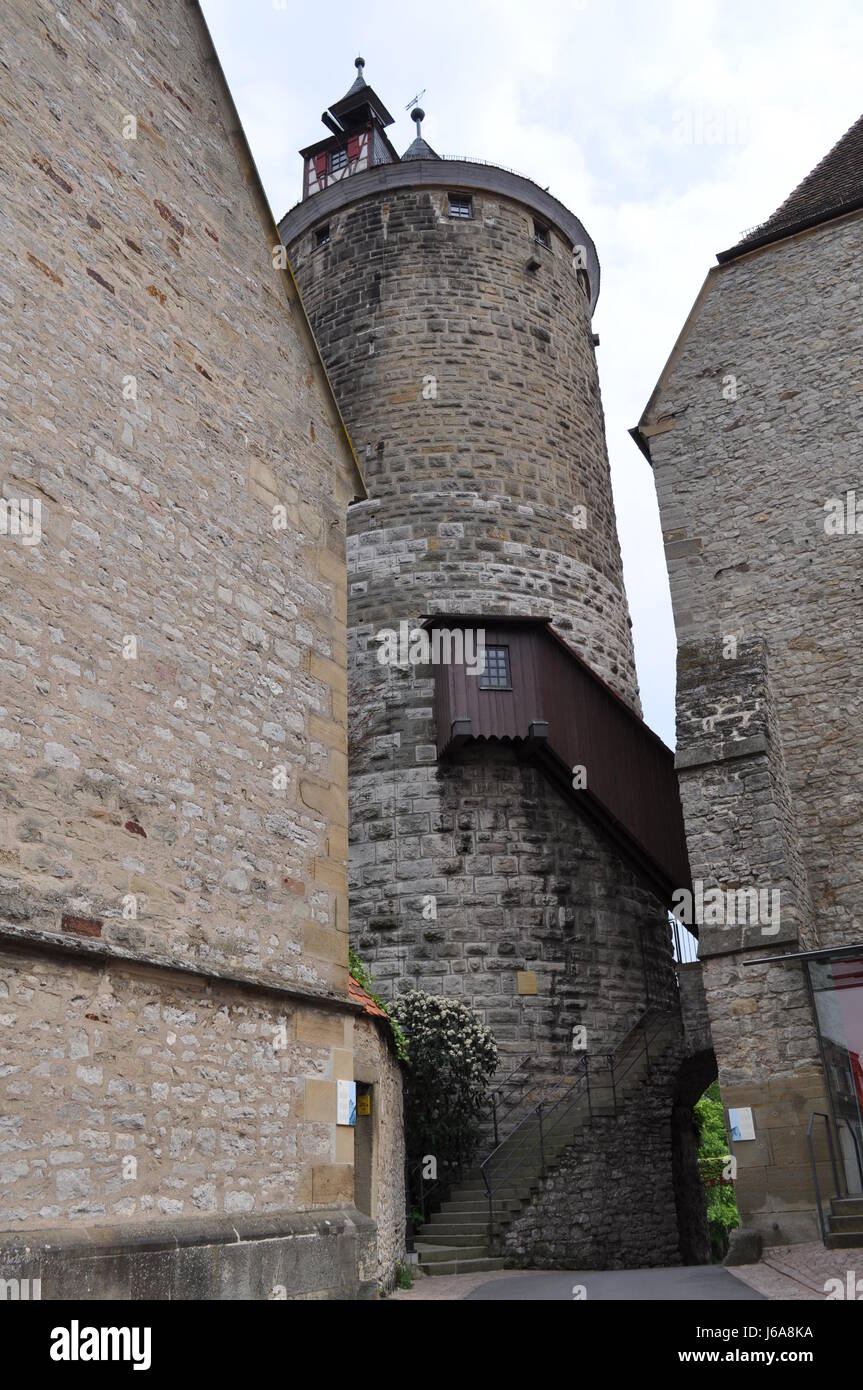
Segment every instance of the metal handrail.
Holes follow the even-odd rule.
[[[592,1059],[585,1053],[580,1074],[563,1092],[551,1101],[546,1096],[486,1158],[480,1166],[489,1205],[489,1240],[494,1241],[494,1193],[501,1188],[503,1177],[519,1164],[526,1146],[533,1141],[533,1124],[538,1128],[541,1173],[545,1168],[545,1147],[547,1138],[569,1117],[574,1107],[586,1096],[589,1116],[594,1116],[590,1083],[590,1066]],[[609,1073],[615,1115],[617,1111],[617,1083],[630,1072],[640,1057],[644,1056],[650,1071],[651,1021],[654,1025],[652,1036],[656,1036],[675,1015],[670,1011],[649,1009],[613,1050],[605,1054],[602,1070]],[[633,1046],[641,1037],[642,1049]]]
[[[425,1160],[421,1160],[408,1170],[408,1189],[412,1189],[411,1178],[415,1175],[419,1174],[419,1197],[421,1214],[424,1224],[427,1218],[427,1207],[432,1194],[438,1189],[444,1192],[451,1187],[453,1183],[459,1180],[463,1173],[463,1166],[433,1180],[427,1185],[423,1175]]]
[[[523,1092],[525,1087],[534,1083],[534,1079],[529,1072],[524,1072],[519,1081],[518,1076],[527,1063],[531,1061],[535,1055],[534,1051],[529,1051],[519,1058],[508,1074],[503,1079],[485,1098],[482,1107],[491,1106],[495,1146],[500,1142],[499,1129],[499,1123],[505,1114],[512,1110],[515,1101],[504,1109],[500,1109],[499,1098],[508,1087],[519,1084]]]
[[[533,1050],[521,1055],[514,1066],[498,1085],[484,1098],[483,1107],[491,1103],[495,1145],[499,1144],[499,1126],[502,1119],[513,1107],[500,1108],[499,1097],[509,1086],[516,1083],[516,1075],[535,1055]],[[408,1182],[410,1187],[412,1178],[418,1175],[419,1200],[423,1223],[427,1218],[427,1207],[435,1192],[439,1191],[444,1192],[462,1174],[463,1168],[439,1177],[427,1184],[423,1176],[424,1160],[421,1160],[408,1170]],[[534,1078],[528,1073],[521,1078],[521,1088],[534,1083]]]
[[[853,1141],[861,1182],[861,1190],[863,1190],[863,1157],[861,1157],[861,1150],[855,1130],[848,1119],[843,1116],[836,1122],[846,1125]],[[848,1192],[847,1179],[846,1181],[846,1195]]]
[[[616,1087],[618,1079],[622,1079],[630,1072],[642,1053],[636,1050],[631,1050],[631,1046],[640,1035],[643,1040],[643,1053],[650,1074],[650,1059],[649,1046],[651,1035],[649,1028],[649,1020],[653,1018],[655,1025],[653,1037],[662,1030],[673,1015],[670,1011],[660,1011],[650,1010],[637,1022],[616,1048],[606,1054],[606,1062],[602,1069],[609,1073],[614,1104],[615,1115],[617,1111]],[[590,1085],[589,1058],[586,1053],[584,1058],[585,1080],[584,1085],[587,1096],[589,1112],[592,1117],[592,1107],[590,1103]],[[615,1059],[626,1057],[628,1051],[631,1058],[623,1068]],[[564,1112],[568,1113],[578,1098],[574,1096],[569,1101]],[[560,1097],[552,1109],[568,1098],[570,1091]]]
[[[541,1166],[544,1167],[544,1146],[549,1117],[566,1101],[565,1110],[551,1121],[551,1127],[556,1128],[562,1116],[567,1115],[583,1096],[587,1096],[589,1112],[592,1116],[589,1058],[586,1054],[582,1060],[583,1074],[550,1104],[544,1106],[542,1102],[524,1118],[507,1139],[494,1150],[480,1166],[489,1201],[490,1239],[494,1237],[494,1186],[500,1187],[504,1175],[509,1173],[520,1161],[524,1150],[532,1141],[532,1121],[536,1120],[539,1131]],[[503,1164],[493,1168],[494,1160],[500,1156],[504,1158]],[[545,1125],[543,1121],[543,1108],[546,1112]],[[622,1047],[630,1040],[628,1034]]]
[[[816,1199],[817,1210],[822,1239],[822,1243],[826,1246],[826,1237],[827,1233],[823,1210],[820,1187],[812,1140],[812,1132],[816,1118],[824,1118],[836,1194],[838,1197],[841,1191],[834,1147],[830,1124],[830,1116],[825,1112],[812,1111],[810,1115],[807,1127],[807,1144],[809,1153]]]
[[[535,179],[521,171],[497,164],[487,160],[472,156],[447,154],[439,157],[447,162],[454,162],[465,163],[502,170],[537,186]]]

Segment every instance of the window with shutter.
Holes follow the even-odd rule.
[[[351,161],[355,160],[359,157],[360,149],[360,139],[358,135],[353,135],[349,137],[347,150],[348,160]]]
[[[314,160],[315,173],[319,181],[326,173],[328,163],[327,154],[328,153],[325,152],[315,155]]]

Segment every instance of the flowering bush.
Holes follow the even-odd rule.
[[[497,1064],[498,1052],[492,1033],[466,1005],[458,1001],[415,990],[399,996],[389,1007],[407,1036],[411,1064],[405,1075],[405,1118],[408,1159],[411,1169],[429,1155],[436,1159],[438,1177],[446,1177],[471,1160],[476,1146],[479,1113]]]

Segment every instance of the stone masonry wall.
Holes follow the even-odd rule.
[[[544,614],[596,671],[638,709],[631,638],[616,533],[588,300],[572,264],[571,248],[555,228],[535,274],[524,269],[534,245],[532,216],[526,206],[475,193],[471,221],[449,219],[445,188],[371,195],[329,218],[329,245],[317,248],[315,228],[288,247],[291,261],[344,414],[364,463],[371,498],[349,510],[349,661],[351,700],[351,929],[385,991],[421,985],[459,994],[480,1010],[504,1046],[540,1042],[540,1051],[566,1049],[573,1021],[598,1012],[598,976],[573,985],[576,958],[592,961],[627,996],[641,988],[626,971],[641,967],[636,953],[620,961],[594,942],[617,911],[623,936],[657,909],[631,876],[551,788],[491,750],[443,769],[436,766],[433,671],[380,664],[376,634],[432,612]],[[538,967],[542,981],[536,998],[517,995],[517,972]],[[437,899],[437,920],[422,917],[430,896]],[[585,507],[585,526],[574,525],[576,507]]]
[[[337,1008],[327,1012],[284,996],[133,966],[32,954],[19,948],[2,952],[1,1006],[3,1113],[0,1123],[0,1227],[27,1230],[145,1221],[151,1230],[165,1223],[230,1214],[263,1214],[353,1203],[352,1131],[335,1127],[335,1078],[351,1076],[354,1019]]]
[[[478,1012],[513,1059],[529,1052],[534,1070],[566,1071],[572,1064],[573,1027],[586,1026],[591,1049],[616,1045],[647,1008],[645,957],[672,1003],[674,990],[667,914],[660,900],[534,768],[519,761],[511,749],[484,743],[437,764],[433,669],[380,663],[378,635],[434,613],[509,614],[550,618],[556,631],[635,709],[639,709],[630,627],[623,586],[588,300],[566,239],[552,226],[550,251],[537,253],[530,208],[505,198],[474,192],[472,219],[449,218],[444,167],[440,186],[378,192],[325,217],[329,238],[319,247],[316,226],[291,242],[288,218],[281,227],[307,310],[366,475],[370,498],[351,507],[348,520],[351,809],[351,927],[353,939],[385,995],[416,986],[461,998]],[[667,1132],[649,1157],[671,1189],[670,1117]],[[530,254],[541,261],[535,273],[525,267]],[[629,1223],[621,1208],[610,1222]]]
[[[676,760],[693,876],[708,889],[732,890],[752,888],[778,894],[765,900],[764,921],[742,926],[735,904],[734,919],[715,924],[707,918],[700,930],[699,958],[745,944],[756,948],[811,946],[815,940],[812,910],[770,677],[770,666],[763,642],[741,642],[734,655],[724,656],[720,642],[681,646],[678,658],[677,724],[678,750]]]
[[[395,1286],[396,1266],[405,1258],[405,1147],[401,1066],[384,1032],[390,1024],[382,1025],[367,1015],[360,1015],[354,1026],[354,1072],[356,1079],[373,1085],[374,1159],[372,1178],[372,1214],[376,1224],[378,1285],[389,1291]]]
[[[673,1090],[681,1059],[680,1050],[670,1049],[652,1065],[652,1075],[629,1097],[616,1116],[594,1117],[541,1182],[531,1200],[507,1231],[504,1248],[507,1266],[555,1269],[620,1269],[676,1265],[682,1262],[675,1179],[671,1157],[673,1142]],[[683,1252],[687,1261],[706,1261],[706,1231],[702,1231],[700,1247]],[[688,1185],[700,1192],[696,1173],[687,1173]]]
[[[41,544],[0,537],[0,739],[5,750],[0,792],[0,910],[7,921],[45,931],[86,931],[141,951],[344,992],[346,974],[344,902],[346,842],[344,504],[355,485],[336,413],[282,273],[273,268],[266,230],[230,139],[194,9],[175,0],[164,7],[94,4],[86,24],[77,7],[14,2],[4,20],[3,53],[8,72],[2,146],[3,238],[7,249],[0,413],[3,436],[2,495],[42,501]],[[126,113],[137,118],[137,139],[122,138]],[[274,530],[273,505],[286,507],[287,529]],[[283,791],[272,786],[275,767],[285,767]]]
[[[684,342],[650,410],[650,418],[673,417],[673,427],[651,439],[679,643],[684,647],[734,635],[741,641],[761,641],[769,653],[770,685],[820,945],[863,938],[863,821],[857,812],[860,768],[856,730],[861,716],[861,535],[825,535],[825,501],[855,488],[863,498],[863,398],[855,386],[863,361],[863,318],[858,268],[863,240],[863,222],[858,216],[825,226],[714,270]]]
[[[622,578],[588,298],[573,267],[571,248],[555,230],[538,272],[524,269],[534,247],[532,214],[524,206],[476,193],[472,220],[448,218],[446,190],[425,188],[372,196],[329,218],[329,243],[317,248],[315,229],[287,248],[340,405],[362,458],[372,504],[351,509],[351,623],[362,649],[377,630],[435,609],[546,615],[590,665],[637,709],[638,701],[630,627]],[[374,670],[363,673],[363,703],[375,710]],[[585,508],[584,526],[573,525],[576,507]]]
[[[827,535],[825,502],[861,485],[861,397],[855,386],[863,356],[859,263],[863,222],[852,217],[814,230],[714,270],[646,418],[660,428],[651,438],[680,651],[678,678],[678,762],[693,875],[726,888],[749,884],[782,889],[782,926],[779,935],[711,929],[702,935],[705,981],[724,1103],[755,1108],[756,1141],[734,1144],[742,1219],[773,1243],[817,1235],[805,1132],[810,1111],[827,1108],[816,1028],[802,967],[796,962],[750,965],[754,957],[857,940],[862,938],[863,821],[858,813],[860,768],[855,733],[861,698],[859,535]]]
[[[382,817],[376,799],[364,806],[358,793],[352,874],[359,890],[354,922],[360,954],[371,963],[382,993],[389,996],[413,986],[460,997],[489,1024],[502,1050],[520,1056],[531,1050],[537,1060],[572,1057],[573,1027],[587,1027],[591,1048],[612,1047],[646,1009],[645,963],[674,990],[666,907],[594,828],[566,803],[539,771],[503,746],[479,745],[443,765],[382,776],[389,798]],[[519,971],[536,973],[536,994],[519,994]],[[377,888],[379,906],[367,912],[363,901]],[[423,914],[428,894],[434,896],[435,919]]]
[[[352,1132],[336,1125],[336,1079],[351,1077],[353,1012],[347,1002],[346,504],[363,486],[289,273],[273,267],[277,236],[196,4],[139,0],[9,0],[0,35],[3,94],[0,148],[0,300],[0,498],[42,504],[39,537],[0,533],[0,914],[4,1051],[0,1080],[0,1227],[69,1233],[107,1227],[131,1242],[135,1223],[170,1233],[189,1221],[213,1244],[228,1215],[248,1222],[306,1209],[348,1211],[353,1201]],[[297,1291],[356,1288],[364,1276],[349,1222],[339,1224],[340,1255],[296,1280]]]

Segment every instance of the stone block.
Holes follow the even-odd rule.
[[[307,1077],[305,1081],[304,1120],[308,1122],[322,1121],[328,1123],[336,1123],[336,1086],[334,1081],[316,1080]]]
[[[296,1037],[299,1042],[329,1046],[342,1046],[345,1041],[346,1020],[336,1011],[301,1008],[297,1010],[296,1027]]]
[[[352,1202],[354,1193],[354,1173],[353,1164],[345,1163],[322,1165],[313,1167],[313,1201],[317,1204],[326,1204],[334,1202]]]
[[[758,1263],[761,1257],[762,1247],[762,1238],[760,1233],[753,1229],[740,1227],[731,1231],[729,1238],[729,1248],[723,1263],[727,1266],[737,1266]]]

